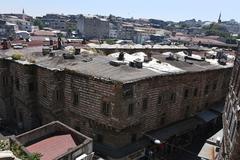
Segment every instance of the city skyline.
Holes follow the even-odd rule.
[[[43,0],[39,2],[28,0],[24,0],[20,3],[16,0],[11,0],[2,2],[2,8],[1,13],[21,13],[24,8],[26,14],[34,16],[40,16],[44,15],[48,13],[67,14],[89,14],[94,15],[96,14],[108,16],[110,14],[127,18],[133,17],[136,18],[150,18],[161,19],[167,21],[179,21],[196,18],[196,20],[211,21],[217,21],[218,16],[221,11],[222,15],[222,21],[234,19],[240,23],[240,19],[236,12],[240,3],[238,0],[222,1],[213,0],[211,1],[203,0],[198,2],[190,0],[185,0],[181,1],[175,0],[164,1],[152,0],[151,3],[147,2],[143,0],[135,0],[129,1],[125,0],[112,2],[111,0],[95,1],[91,0],[82,2],[83,1],[67,0],[69,1],[62,0],[57,2],[55,1],[51,1]]]

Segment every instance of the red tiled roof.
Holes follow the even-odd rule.
[[[68,135],[63,135],[53,136],[49,138],[47,138],[31,145],[26,147],[27,150],[32,153],[38,153],[42,155],[41,160],[52,160],[57,157],[67,152],[68,150],[77,146],[73,138],[70,134],[66,134]]]

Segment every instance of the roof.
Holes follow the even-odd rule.
[[[197,127],[198,124],[200,124],[199,120],[198,120],[195,118],[189,118],[191,119],[184,120],[180,122],[178,122],[169,126],[159,129],[155,131],[150,132],[149,135],[163,142],[164,141],[168,139],[170,137],[174,135],[181,135],[191,130],[192,130]]]
[[[25,147],[31,153],[38,153],[42,155],[41,158],[41,160],[50,160],[54,159],[63,154],[67,152],[68,150],[77,146],[73,139],[73,137],[69,134],[65,134],[67,135],[60,135],[47,138],[40,141],[31,145]]]
[[[152,144],[152,141],[150,137],[157,139],[163,142],[169,138],[170,137],[176,135],[181,135],[188,132],[188,131],[192,130],[197,127],[198,124],[200,123],[198,119],[194,118],[190,118],[179,122],[177,122],[174,124],[170,124],[170,125],[163,128],[161,128],[157,130],[149,132],[146,135],[145,133],[145,137],[137,141],[126,146],[124,146],[120,148],[116,148],[112,146],[105,144],[101,144],[97,142],[94,142],[94,147],[96,151],[100,152],[115,158],[117,159],[130,154],[137,151],[142,150],[144,147],[150,145],[148,144]]]
[[[125,60],[123,61],[124,65],[114,66],[110,64],[111,60],[116,62],[119,52],[108,55],[110,56],[99,55],[99,54],[82,49],[82,53],[79,55],[75,55],[75,59],[64,59],[62,55],[69,52],[62,50],[54,51],[55,56],[49,58],[49,55],[43,56],[42,53],[42,47],[31,47],[20,50],[16,50],[12,49],[0,51],[0,56],[11,60],[11,55],[18,53],[23,54],[27,60],[23,61],[15,61],[24,65],[36,65],[51,70],[55,70],[59,71],[68,70],[76,72],[84,75],[91,76],[98,79],[103,79],[109,81],[114,81],[122,83],[129,83],[134,82],[145,79],[159,76],[180,74],[188,72],[197,72],[210,70],[214,70],[233,67],[231,62],[224,66],[217,63],[217,60],[202,61],[196,60],[189,60],[186,62],[182,60],[165,60],[168,55],[160,54],[154,54],[152,60],[149,62],[143,62],[143,60],[146,55],[145,53],[141,52],[136,53],[132,55],[125,53]],[[134,68],[129,66],[129,62],[137,59],[144,64],[142,69]],[[32,59],[36,62],[33,64],[28,61],[28,59],[32,60]],[[185,55],[179,52],[180,57]],[[192,56],[193,59],[197,56]]]
[[[218,117],[218,115],[213,112],[209,111],[203,111],[197,114],[197,116],[205,122],[209,122],[214,119]]]
[[[208,143],[205,143],[200,152],[198,155],[198,157],[199,157],[209,160],[215,160],[217,156],[218,153],[216,153],[216,146],[212,145]]]
[[[224,103],[219,103],[221,104],[217,104],[211,108],[211,110],[216,112],[217,113],[222,114],[224,111]]]
[[[42,155],[41,159],[46,160],[51,160],[57,158],[61,158],[73,152],[74,151],[81,149],[86,145],[92,146],[92,139],[84,135],[64,124],[58,121],[54,121],[50,123],[29,131],[20,135],[16,136],[16,140],[20,144],[28,151],[32,153],[39,153]],[[86,152],[91,152],[91,150],[90,150]]]
[[[222,129],[219,131],[211,137],[208,139],[207,140],[205,144],[203,146],[201,150],[198,155],[199,157],[208,159],[209,160],[215,160],[219,152],[216,152],[216,148],[220,148],[221,140],[222,142],[223,133],[223,129]],[[220,140],[220,142],[218,145],[217,142],[215,141]]]

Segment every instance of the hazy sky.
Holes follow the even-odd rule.
[[[34,16],[43,15],[47,13],[80,14],[96,14],[107,15],[111,14],[124,17],[145,18],[154,18],[166,20],[171,20],[176,21],[195,18],[196,19],[216,21],[220,12],[222,12],[222,19],[225,20],[235,19],[240,22],[240,0],[1,0],[0,7],[0,13],[21,13],[23,8],[25,9],[25,13]]]

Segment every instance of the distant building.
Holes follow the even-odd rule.
[[[21,19],[15,16],[5,16],[4,19],[5,20],[10,23],[14,24],[18,26],[18,30],[30,32],[32,32],[32,28],[33,30],[32,26],[33,26],[31,22],[24,20],[26,19]]]
[[[47,27],[57,30],[65,31],[67,28],[68,17],[63,15],[55,14],[46,14],[46,15],[40,18],[41,17],[39,17],[43,23],[44,27]]]
[[[240,75],[240,54],[238,53],[235,61],[230,84],[229,88],[229,92],[226,99],[225,108],[223,116],[223,127],[224,131],[223,135],[224,135],[221,151],[219,155],[219,160],[239,160],[240,158],[240,126]]]
[[[0,38],[4,38],[15,37],[16,33],[17,29],[18,31],[18,26],[15,24],[10,23],[4,20],[0,20]]]
[[[109,26],[109,38],[113,38],[117,39],[118,37],[118,26],[112,23],[110,23]]]
[[[77,27],[78,32],[80,33],[83,38],[92,39],[96,38],[97,39],[101,39],[108,38],[109,36],[109,21],[106,19],[99,18],[95,16],[85,16],[81,15],[78,20]]]
[[[28,15],[24,13],[24,10],[23,13],[16,14],[16,13],[2,14],[0,16],[5,17],[12,17],[10,16],[17,17],[19,19],[23,19],[30,22],[33,21],[34,18],[33,17]]]
[[[129,40],[133,40],[133,38],[135,35],[135,29],[133,25],[131,24],[122,24],[119,26],[119,30],[118,39]]]
[[[142,44],[147,41],[150,40],[150,36],[149,33],[146,32],[146,31],[138,29],[135,29],[135,34],[133,38],[133,42],[138,44]]]

